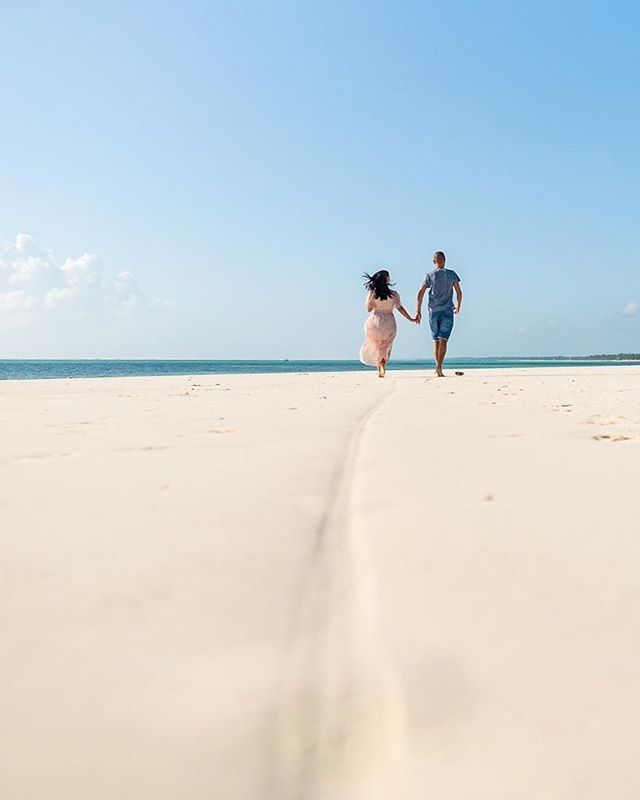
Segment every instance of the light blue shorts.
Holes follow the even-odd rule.
[[[454,324],[454,315],[453,311],[429,311],[429,322],[432,335],[434,340],[441,339],[448,340],[452,332]]]

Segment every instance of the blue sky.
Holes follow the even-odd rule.
[[[1,4],[0,84],[3,113],[0,142],[0,355],[6,357],[356,357],[364,319],[361,272],[389,267],[409,311],[434,249],[443,249],[462,278],[466,302],[450,347],[455,355],[520,355],[640,350],[640,252],[637,189],[640,182],[640,63],[636,49],[640,10],[633,2],[279,2],[58,2],[4,0]],[[401,322],[395,355],[418,358],[429,351],[427,331]]]

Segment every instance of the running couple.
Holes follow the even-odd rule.
[[[384,377],[397,330],[394,309],[409,321],[420,325],[422,318],[422,304],[424,295],[428,290],[428,308],[429,322],[434,342],[434,353],[436,365],[436,375],[444,377],[443,366],[448,341],[454,325],[454,315],[459,313],[462,303],[462,293],[459,277],[456,272],[445,267],[446,258],[442,250],[433,254],[434,269],[427,274],[418,293],[416,315],[412,318],[402,304],[399,294],[391,288],[391,279],[388,270],[381,270],[372,275],[365,274],[367,291],[366,310],[371,312],[365,323],[365,341],[360,350],[360,361],[364,364],[377,367],[379,377]],[[454,307],[453,296],[454,289],[456,294],[456,302]]]

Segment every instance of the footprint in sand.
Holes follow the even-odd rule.
[[[617,435],[603,434],[592,436],[593,440],[599,441],[614,442],[627,441],[631,440],[631,437],[625,435],[619,434]]]
[[[602,415],[594,415],[584,421],[584,424],[595,425],[612,426],[619,425],[621,421],[626,421],[626,417],[604,418],[603,419]]]

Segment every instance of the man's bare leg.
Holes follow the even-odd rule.
[[[447,351],[448,344],[448,340],[444,339],[441,339],[440,342],[441,347],[440,352],[440,371],[442,372],[442,376],[444,376],[443,370],[443,366]]]
[[[434,349],[436,356],[436,373],[438,377],[444,377],[443,366],[444,359],[447,351],[447,339],[437,339],[435,342]]]

